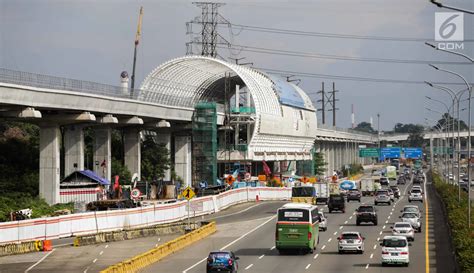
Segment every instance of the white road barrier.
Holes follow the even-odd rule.
[[[159,224],[175,222],[187,218],[187,200],[174,203],[119,210],[81,213],[61,216],[0,223],[0,244],[38,240],[54,239],[78,235],[91,234],[102,232],[149,226]],[[194,212],[191,214],[196,216],[214,213],[233,205],[244,202],[260,200],[287,200],[291,199],[291,188],[282,188],[259,187],[255,188],[240,188],[224,192],[218,195],[195,198],[191,200],[191,207],[198,207],[199,211]]]

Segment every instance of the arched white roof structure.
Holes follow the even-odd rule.
[[[297,86],[275,78],[255,69],[226,62],[218,59],[201,56],[187,56],[171,60],[154,69],[144,80],[140,89],[147,90],[140,99],[153,101],[157,97],[169,96],[177,99],[180,106],[192,108],[200,101],[223,101],[225,77],[230,77],[241,86],[245,86],[249,91],[255,111],[255,119],[252,137],[248,144],[248,150],[243,157],[252,160],[299,160],[312,158],[310,152],[316,136],[316,113],[308,96]]]

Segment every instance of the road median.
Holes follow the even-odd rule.
[[[216,232],[216,225],[214,221],[209,223],[203,223],[201,227],[175,239],[132,258],[111,266],[100,272],[103,273],[115,273],[136,272],[141,269],[164,258],[169,255],[178,251],[210,235]]]

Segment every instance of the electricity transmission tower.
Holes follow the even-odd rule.
[[[210,2],[194,2],[192,3],[201,9],[201,16],[191,21],[186,23],[187,29],[187,34],[191,36],[191,41],[186,44],[187,51],[186,55],[193,54],[193,44],[197,44],[201,46],[201,50],[200,54],[204,56],[218,57],[216,49],[217,45],[223,45],[230,46],[230,43],[223,37],[219,34],[217,28],[219,24],[224,24],[229,25],[230,23],[218,13],[218,8],[224,5],[224,3]],[[200,37],[194,38],[192,27],[193,24],[197,24],[201,25]]]

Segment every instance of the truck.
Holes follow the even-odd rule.
[[[389,180],[396,180],[397,178],[397,171],[395,166],[387,166],[386,169],[386,175]]]
[[[314,184],[314,186],[316,190],[316,203],[323,203],[327,204],[330,192],[329,191],[329,183],[327,182],[318,182]]]
[[[380,189],[380,186],[377,187],[376,184],[379,184],[373,179],[369,178],[365,178],[360,181],[360,190],[363,196],[372,196],[379,187]]]

